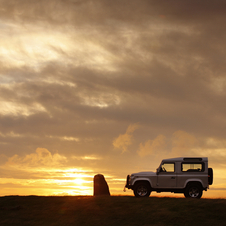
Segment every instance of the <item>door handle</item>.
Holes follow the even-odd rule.
[[[171,177],[171,179],[175,179],[175,177]]]

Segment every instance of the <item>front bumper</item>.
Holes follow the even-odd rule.
[[[125,188],[132,189],[133,186],[130,184],[131,178],[131,176],[129,175],[127,175]]]

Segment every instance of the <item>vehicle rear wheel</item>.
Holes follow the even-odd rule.
[[[198,199],[202,197],[203,190],[200,185],[196,184],[191,184],[190,186],[189,184],[185,190],[184,195],[186,198],[196,198]]]
[[[140,183],[136,184],[133,191],[135,196],[138,197],[149,197],[149,196],[151,193],[151,188],[149,184],[144,182],[138,182]]]

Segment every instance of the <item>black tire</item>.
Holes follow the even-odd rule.
[[[198,184],[191,184],[187,186],[185,190],[184,195],[187,198],[193,198],[200,199],[202,197],[203,191],[202,187]]]
[[[149,197],[151,193],[151,188],[149,184],[144,182],[140,182],[136,184],[133,191],[135,196],[138,197]]]

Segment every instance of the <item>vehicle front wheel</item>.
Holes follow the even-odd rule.
[[[139,182],[141,183],[136,184],[133,191],[135,196],[138,197],[149,197],[149,196],[151,193],[151,188],[149,184],[144,182]]]
[[[196,184],[191,184],[190,186],[189,184],[185,190],[184,195],[187,198],[196,198],[198,199],[202,197],[203,191],[203,190],[200,185]]]

